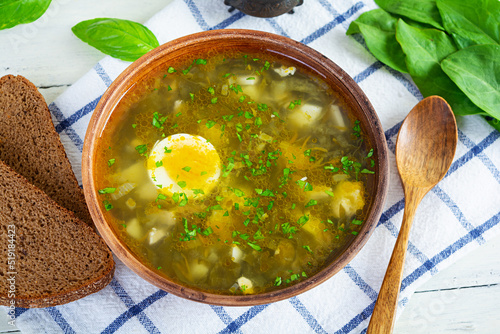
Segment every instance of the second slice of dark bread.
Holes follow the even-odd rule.
[[[0,276],[2,280],[0,287],[0,305],[10,305],[14,302],[16,307],[48,307],[67,303],[101,290],[111,281],[114,271],[114,263],[111,251],[93,229],[76,217],[73,213],[57,204],[45,193],[31,184],[27,180],[0,161],[0,248],[3,255],[0,259]]]
[[[22,76],[6,75],[0,79],[0,159],[40,189],[49,195],[58,204],[74,212],[76,216],[93,227],[92,220],[87,207],[82,190],[79,186],[58,134],[55,130],[48,107],[43,97],[32,83]]]

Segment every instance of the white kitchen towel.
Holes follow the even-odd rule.
[[[403,193],[395,164],[394,151],[397,132],[404,117],[422,97],[419,91],[408,76],[396,72],[376,60],[366,49],[362,36],[345,36],[349,24],[363,12],[376,8],[373,0],[307,0],[291,14],[266,19],[247,16],[236,10],[230,13],[222,0],[175,0],[146,23],[162,43],[192,33],[210,29],[241,28],[261,30],[289,37],[318,50],[343,68],[359,84],[373,104],[382,122],[390,151],[391,170],[390,189],[385,208],[379,223],[371,238],[355,259],[330,280],[306,293],[277,303],[251,307],[225,307],[206,305],[182,299],[162,291],[143,280],[118,261],[115,277],[109,286],[97,293],[66,305],[42,309],[16,309],[17,325],[24,334],[35,333],[247,333],[359,333],[365,331],[400,227],[404,206]],[[478,116],[458,118],[459,141],[455,159],[446,177],[423,200],[418,210],[411,234],[399,304],[399,313],[419,285],[464,254],[500,232],[500,134]],[[106,57],[49,106],[76,174],[80,177],[81,150],[86,129],[94,108],[105,90],[130,63]]]

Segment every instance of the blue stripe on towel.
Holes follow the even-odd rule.
[[[369,76],[379,69],[383,67],[383,63],[379,62],[381,61],[377,61],[371,65],[363,71],[361,72],[353,78],[354,81],[359,84],[361,82]]]
[[[251,308],[241,315],[227,326],[226,328],[219,332],[219,334],[232,333],[241,328],[241,326],[242,326],[253,318],[270,305],[268,304],[264,304],[266,305],[260,305],[251,307]]]
[[[214,312],[215,312],[225,325],[228,325],[232,323],[234,321],[233,320],[229,314],[226,311],[224,307],[215,305],[210,305],[210,306]],[[242,333],[240,329],[237,330],[232,333]]]
[[[99,76],[108,88],[111,85],[112,81],[111,79],[99,62],[94,67],[94,69]]]
[[[110,287],[112,288],[115,293],[129,309],[135,305],[135,304],[130,296],[116,279],[114,277],[110,283]],[[146,316],[144,312],[140,311],[137,315],[139,321],[149,333],[159,334],[160,332],[156,327],[152,321]]]
[[[489,135],[478,144],[470,148],[470,150],[464,155],[453,162],[446,176],[445,177],[454,172],[459,168],[476,156],[481,155],[484,150],[500,138],[500,132],[493,130]],[[496,174],[498,173],[494,173],[494,175]],[[500,181],[500,180],[496,180],[500,182]]]
[[[312,42],[325,34],[346,20],[360,10],[365,5],[361,2],[358,2],[354,5],[343,14],[339,15],[333,20],[317,30],[308,36],[301,40],[301,43],[308,44]]]
[[[158,290],[158,291],[149,296],[139,303],[134,305],[124,312],[111,323],[102,333],[104,334],[113,333],[117,331],[120,327],[130,319],[140,313],[145,309],[158,300],[162,298],[168,294],[162,290]]]
[[[69,117],[65,119],[56,126],[55,128],[58,133],[62,132],[64,130],[74,124],[83,117],[88,114],[92,112],[93,112],[99,101],[102,96],[103,95],[101,95],[77,111]]]
[[[436,266],[448,258],[453,254],[464,247],[469,244],[477,238],[482,235],[490,229],[500,223],[500,212],[499,212],[484,223],[479,226],[475,228],[439,253],[429,260],[430,264],[424,264],[418,268],[412,273],[402,280],[402,289],[404,289],[414,282],[423,275],[427,271],[426,269],[429,265]]]
[[[500,184],[500,171],[494,165],[487,155],[483,153],[484,149],[476,154],[483,163],[490,171],[497,181]],[[474,142],[470,139],[458,128],[458,137],[461,142],[469,149],[474,148]],[[500,132],[495,130],[486,137],[483,141],[496,141],[500,136]]]
[[[208,30],[212,30],[223,29],[227,27],[237,21],[246,16],[244,13],[238,11],[228,18],[220,23],[214,26],[209,28]]]
[[[79,150],[81,153],[83,149],[83,141],[80,137],[76,132],[75,130],[70,127],[65,127],[64,131],[68,136],[73,143]],[[54,102],[49,105],[49,109],[59,122],[63,122],[66,120],[64,116],[57,105]]]
[[[359,288],[374,302],[377,298],[378,294],[370,285],[366,283],[350,264],[347,264],[343,269],[344,271]]]
[[[295,309],[302,317],[310,327],[312,329],[317,333],[322,333],[327,334],[327,333],[324,329],[319,323],[316,318],[314,318],[308,310],[303,304],[298,297],[293,297],[289,299],[290,304],[295,308]]]
[[[449,195],[440,188],[437,184],[431,191],[444,202],[450,209],[453,214],[457,219],[463,227],[465,229],[469,232],[469,231],[473,230],[474,226],[468,221],[463,213],[453,200],[449,196]],[[482,236],[478,236],[477,240],[480,245],[486,242]]]
[[[375,301],[374,301],[361,312],[352,319],[344,326],[339,330],[334,333],[337,334],[342,334],[351,332],[354,329],[363,321],[369,318],[371,315],[373,311],[375,305]]]
[[[29,310],[31,309],[27,308],[15,307],[15,318],[17,318],[24,313]]]
[[[208,24],[207,23],[204,19],[201,13],[196,5],[193,0],[184,0],[184,1],[188,7],[199,26],[204,30],[208,30],[209,28]]]
[[[283,36],[290,38],[290,37],[285,31],[276,21],[274,18],[267,18],[266,21],[274,28],[277,33]]]
[[[73,329],[65,319],[56,307],[47,307],[49,308],[45,308],[45,310],[53,319],[65,334],[71,334],[76,333]]]
[[[404,87],[418,100],[424,99],[423,98],[423,96],[417,87],[407,76],[402,73],[395,70],[386,65],[384,65],[384,69],[385,67]]]

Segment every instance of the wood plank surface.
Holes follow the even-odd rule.
[[[0,31],[0,76],[7,74],[20,74],[25,76],[39,87],[47,102],[51,103],[56,97],[83,75],[102,58],[103,54],[77,39],[71,32],[71,27],[80,21],[100,17],[114,17],[144,22],[172,0],[85,0],[53,0],[48,12],[38,22]],[[490,241],[435,276],[420,288],[411,299],[395,326],[395,333],[500,333],[500,237]],[[4,314],[0,314],[0,333],[11,333]]]

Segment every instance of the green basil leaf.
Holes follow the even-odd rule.
[[[402,50],[400,44],[397,42],[395,34],[396,30],[397,18],[381,9],[376,9],[364,13],[351,23],[346,33],[348,35],[356,33],[361,33],[365,40],[367,46],[371,53],[379,60],[385,64],[398,71],[408,73],[405,62],[405,55]]]
[[[17,25],[33,22],[43,15],[49,7],[51,0],[5,0],[0,2],[0,30],[11,28]]]
[[[441,31],[433,29],[421,29],[410,26],[400,19],[397,26],[396,37],[406,55],[406,64],[409,72],[412,78],[424,97],[435,95],[442,96],[451,106],[455,114],[462,115],[484,113],[475,105],[468,98],[444,72],[441,68],[440,63],[446,57],[457,50],[451,38],[445,33]]]
[[[500,120],[500,45],[496,44],[484,44],[469,47],[458,51],[445,58],[441,63],[442,69],[467,96],[475,104],[491,116]]]
[[[108,18],[99,18],[91,20],[83,21],[79,23],[72,28],[73,33],[80,39],[104,53],[113,57],[127,61],[134,61],[155,48],[159,46],[158,40],[152,32],[146,27],[141,24],[127,20]]]
[[[442,21],[436,4],[436,0],[375,0],[376,4],[378,5],[383,9],[390,13],[400,15],[422,23],[428,24],[436,28],[443,30]]]
[[[437,0],[436,3],[442,18],[444,27],[453,37],[458,47],[463,48],[477,44],[485,44],[500,43],[500,2],[497,0]]]

